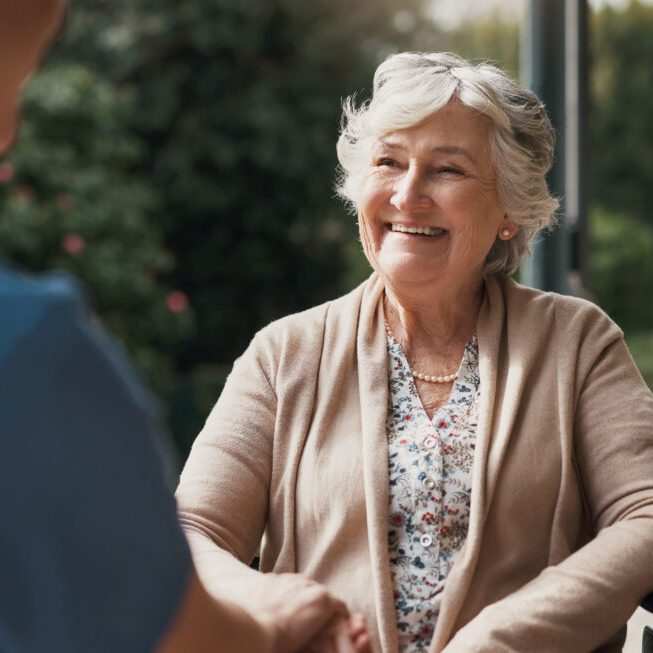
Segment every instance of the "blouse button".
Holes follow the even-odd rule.
[[[436,439],[432,436],[427,436],[423,441],[423,448],[426,449],[431,449],[435,447],[436,445]]]
[[[428,534],[423,534],[420,538],[420,544],[424,547],[430,547],[433,541],[432,536]]]
[[[423,483],[425,487],[429,490],[433,490],[436,486],[436,481],[432,478],[428,477],[424,479]]]

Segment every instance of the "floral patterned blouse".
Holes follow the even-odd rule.
[[[466,345],[457,379],[454,383],[448,403],[437,410],[432,420],[427,416],[417,392],[406,358],[400,344],[389,334],[388,343],[389,396],[386,423],[389,447],[390,502],[388,531],[390,563],[394,584],[400,651],[404,653],[427,652],[439,611],[445,580],[466,538],[468,528],[471,494],[471,480],[480,393],[480,382],[478,370],[478,346],[475,337]]]

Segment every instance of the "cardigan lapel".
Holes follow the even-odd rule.
[[[389,494],[388,449],[386,433],[386,418],[388,395],[386,334],[383,322],[381,297],[384,285],[375,273],[367,283],[361,307],[357,341],[357,354],[364,464],[363,472],[370,555],[376,607],[376,615],[382,651],[390,653],[398,650],[398,642],[394,596],[388,551],[388,509]]]
[[[515,284],[511,279],[499,280],[491,277],[487,282],[488,293],[494,306],[485,316],[482,327],[478,326],[483,335],[483,345],[488,353],[485,358],[486,374],[492,385],[491,405],[486,405],[485,437],[487,441],[485,452],[486,459],[485,490],[483,497],[484,510],[482,516],[484,522],[489,510],[513,431],[513,427],[520,408],[520,401],[527,379],[527,372],[536,364],[525,357],[521,339],[525,334],[528,339],[528,334],[520,333],[520,328],[512,328],[517,333],[511,333],[508,317],[507,297]]]
[[[504,377],[507,371],[503,369],[506,344],[506,308],[503,290],[499,282],[492,276],[485,279],[486,295],[478,317],[477,334],[479,345],[479,370],[481,382],[481,397],[479,409],[479,423],[472,479],[472,497],[468,535],[465,544],[446,581],[442,604],[430,650],[434,653],[443,649],[451,636],[470,586],[479,556],[482,539],[483,527],[499,472],[509,441],[513,423],[518,406],[509,404],[497,410],[498,396],[502,391],[499,380]]]

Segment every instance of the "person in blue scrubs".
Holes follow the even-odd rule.
[[[123,653],[212,651],[216,653],[287,653],[327,645],[340,652],[362,650],[363,627],[333,630],[331,623],[349,623],[346,606],[317,584],[294,575],[282,576],[254,614],[208,596],[195,574],[189,550],[177,520],[175,502],[167,487],[155,444],[160,426],[153,400],[137,380],[123,355],[91,319],[80,289],[68,276],[53,274],[35,278],[0,268],[0,432],[3,442],[0,458],[0,653]],[[0,0],[0,153],[6,151],[16,132],[20,89],[61,24],[64,8],[59,0]]]

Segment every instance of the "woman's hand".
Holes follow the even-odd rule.
[[[345,604],[334,596],[322,585],[300,574],[264,574],[265,581],[248,603],[247,609],[272,635],[274,653],[295,653],[301,651],[309,651],[317,653],[371,653],[363,618],[359,614],[351,618]]]
[[[350,617],[348,624],[349,628],[349,635],[354,645],[356,653],[372,653],[370,638],[367,632],[367,626],[365,618],[362,614],[356,613]]]
[[[325,628],[309,645],[305,650],[306,653],[372,653],[369,637],[367,633],[365,619],[362,614],[355,614],[346,619],[340,618]]]

